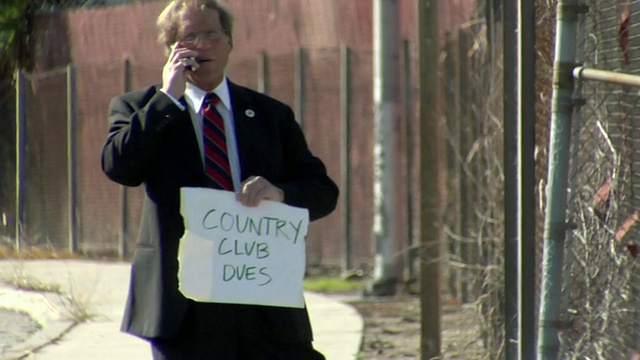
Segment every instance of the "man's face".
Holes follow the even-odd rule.
[[[178,36],[178,41],[180,45],[185,47],[198,53],[196,60],[200,66],[195,71],[187,73],[187,77],[192,83],[206,91],[212,90],[222,80],[229,55],[232,49],[232,41],[230,37],[225,34],[221,25],[218,13],[214,10],[210,9],[203,9],[201,10],[189,10],[182,16],[180,30]]]

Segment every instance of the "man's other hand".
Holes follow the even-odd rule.
[[[257,206],[261,200],[266,199],[280,202],[284,201],[284,194],[282,190],[271,183],[263,177],[259,176],[250,177],[242,183],[239,190],[236,195],[237,200],[246,206],[253,207]]]

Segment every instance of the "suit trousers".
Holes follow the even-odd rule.
[[[260,310],[260,306],[211,303],[203,303],[190,301],[185,318],[176,335],[170,338],[161,338],[151,339],[152,354],[154,360],[325,360],[324,356],[315,350],[310,342],[292,343],[285,343],[279,340],[270,328],[266,319]]]

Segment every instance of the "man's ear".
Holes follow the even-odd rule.
[[[233,49],[233,39],[230,37],[228,41],[229,41],[229,46],[230,44],[231,49]]]

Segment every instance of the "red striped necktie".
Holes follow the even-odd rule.
[[[225,131],[225,125],[222,117],[215,107],[221,99],[214,93],[209,93],[204,97],[203,108],[203,136],[205,167],[205,171],[209,179],[210,187],[217,189],[228,190],[233,191],[234,189],[231,173]]]

